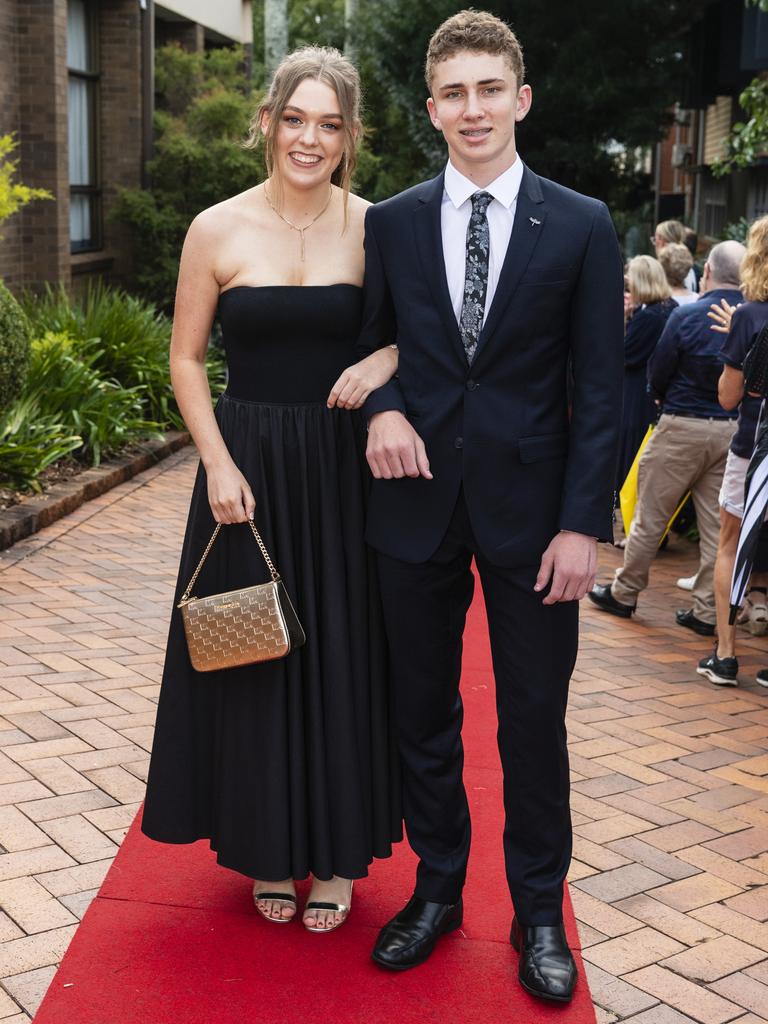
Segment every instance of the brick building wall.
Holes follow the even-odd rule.
[[[17,55],[16,0],[0,0],[0,37],[3,41],[3,58],[0,62],[0,135],[15,133],[17,140],[20,128],[17,89]],[[17,265],[19,258],[21,229],[18,217],[11,217],[0,229],[3,237],[0,241],[0,279],[12,282],[17,270]]]
[[[112,220],[111,214],[120,189],[140,187],[142,171],[142,31],[140,5],[130,0],[101,0],[99,7],[99,34],[100,56],[99,111],[100,165],[103,235],[103,246],[100,252],[79,254],[72,257],[72,272],[78,276],[107,269],[111,281],[122,284],[129,272],[131,257],[131,242],[128,229]]]
[[[142,31],[140,5],[134,0],[102,0],[98,5],[99,82],[98,87],[98,146],[101,195],[102,244],[97,252],[71,253],[69,223],[67,0],[0,0],[0,36],[8,43],[0,69],[0,132],[16,131],[19,144],[18,179],[31,186],[47,188],[55,197],[55,202],[37,200],[6,222],[0,242],[0,274],[11,289],[60,282],[69,288],[74,277],[79,282],[91,274],[105,274],[115,283],[124,280],[130,268],[130,240],[125,229],[110,218],[120,188],[140,186],[142,166]]]
[[[46,188],[54,195],[55,201],[35,201],[5,223],[0,248],[0,274],[11,289],[31,284],[66,280],[69,274],[67,140],[66,13],[66,0],[0,0],[0,22],[4,47],[3,60],[0,64],[1,131],[15,130],[19,147],[14,155],[19,158],[18,179],[29,186]]]
[[[20,267],[22,284],[56,282],[69,276],[69,188],[67,158],[67,110],[66,29],[67,19],[66,0],[25,0],[17,3],[19,116],[20,120],[20,175],[25,184],[48,189],[56,200],[32,202],[19,216],[21,224],[21,252]]]
[[[68,121],[69,74],[67,64],[67,0],[0,0],[0,39],[3,45],[0,61],[0,134],[15,133],[18,141],[18,180],[30,186],[46,188],[55,196],[55,201],[36,200],[4,223],[0,240],[0,277],[14,290],[54,283],[80,287],[92,276],[106,277],[111,283],[124,283],[131,269],[132,247],[128,229],[113,221],[111,214],[121,189],[141,186],[145,142],[150,143],[146,114],[153,104],[151,64],[153,23],[159,28],[158,44],[167,34],[189,48],[202,50],[207,43],[206,30],[193,19],[175,16],[172,24],[155,21],[151,2],[144,14],[138,0],[99,0],[95,5],[98,38],[97,142],[101,234],[98,251],[71,253]],[[214,43],[226,41],[215,33]]]

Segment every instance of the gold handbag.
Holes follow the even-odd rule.
[[[271,582],[202,598],[191,597],[191,591],[223,524],[218,524],[178,605],[181,611],[191,661],[194,669],[201,672],[217,670],[281,658],[305,643],[306,637],[280,577],[254,524],[251,520],[250,527],[272,577]]]

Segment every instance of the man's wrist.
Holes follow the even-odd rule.
[[[598,538],[592,535],[588,535],[575,531],[565,529],[561,529],[559,532],[562,534],[570,534],[576,536],[583,537],[590,540],[597,542]]]
[[[397,409],[386,409],[377,411],[371,414],[367,421],[367,429],[369,432],[374,421],[379,417],[392,413],[394,413],[406,418],[401,410]]]

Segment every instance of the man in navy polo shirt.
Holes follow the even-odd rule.
[[[635,611],[638,595],[647,585],[651,565],[668,523],[686,492],[692,492],[700,536],[700,565],[693,591],[693,608],[677,610],[676,622],[703,635],[714,635],[716,619],[713,577],[720,530],[718,500],[730,444],[736,425],[734,412],[723,410],[718,400],[718,382],[722,369],[721,340],[707,314],[712,303],[725,299],[732,304],[740,302],[740,270],[745,250],[739,242],[727,241],[714,246],[704,267],[701,299],[672,312],[647,368],[650,391],[662,409],[659,423],[644,451],[639,467],[637,506],[624,552],[624,562],[610,585],[596,584],[588,597],[605,612],[628,618]]]
[[[719,388],[719,399],[724,408],[739,411],[738,427],[731,444],[720,494],[721,518],[720,541],[715,571],[715,588],[717,608],[717,642],[713,653],[699,662],[697,671],[718,686],[738,686],[738,664],[735,645],[736,630],[728,621],[730,587],[739,532],[744,511],[745,474],[753,451],[761,402],[760,398],[744,393],[743,363],[747,353],[768,320],[768,217],[762,217],[751,226],[748,238],[747,258],[742,269],[743,291],[746,302],[735,310],[722,354],[724,365]],[[753,592],[766,582],[764,571],[765,552],[758,553],[752,578]],[[759,685],[768,686],[768,671],[763,668],[756,677]]]

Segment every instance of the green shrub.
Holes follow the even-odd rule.
[[[159,436],[158,424],[145,419],[142,411],[143,385],[126,388],[113,380],[105,379],[89,359],[89,350],[98,357],[98,346],[88,342],[82,344],[65,333],[47,332],[43,338],[33,341],[27,385],[29,400],[35,402],[42,415],[58,419],[65,430],[79,435],[83,445],[76,451],[77,458],[97,466],[103,456],[117,450],[129,442]]]
[[[49,289],[40,296],[27,295],[23,301],[35,335],[42,338],[47,332],[69,335],[76,348],[76,355],[103,379],[116,381],[124,389],[140,388],[141,416],[163,428],[183,426],[171,388],[169,362],[171,321],[145,301],[119,290],[111,289],[99,283],[90,287],[84,294],[73,298],[63,289]],[[209,378],[214,394],[221,390],[223,379],[222,354],[212,349],[209,361]]]
[[[81,446],[81,438],[67,430],[57,416],[43,415],[37,403],[29,397],[25,397],[6,409],[0,416],[0,484],[41,491],[38,477],[50,465]]]
[[[21,393],[29,358],[30,336],[30,324],[21,307],[4,285],[0,281],[0,412],[6,409]]]
[[[741,217],[740,219],[727,225],[723,230],[722,237],[727,240],[736,240],[745,245],[749,228],[749,223],[746,217]]]
[[[155,133],[154,156],[148,166],[151,188],[123,190],[113,213],[116,219],[130,226],[135,255],[132,287],[169,313],[172,308],[182,242],[190,223],[200,211],[257,184],[265,175],[263,151],[246,151],[241,145],[260,97],[252,92],[243,71],[244,56],[241,48],[219,48],[203,54],[190,54],[175,46],[165,46],[156,51],[156,80],[159,107],[154,120]]]
[[[142,387],[142,411],[145,417],[163,425],[178,422],[178,414],[173,400],[169,382],[168,353],[170,338],[170,322],[142,300],[99,283],[89,288],[82,296],[71,297],[64,288],[49,289],[39,297],[25,297],[25,303],[35,336],[42,337],[48,332],[68,335],[77,346],[77,353],[101,378],[115,380],[124,388]]]
[[[41,295],[26,293],[16,314],[33,338],[23,398],[8,407],[0,425],[0,481],[39,489],[38,476],[51,463],[72,451],[79,460],[97,464],[103,456],[133,441],[159,436],[162,429],[183,424],[172,393],[169,363],[170,321],[142,299],[96,284],[80,296],[72,297],[63,288],[49,289]],[[212,393],[216,395],[223,389],[225,370],[221,350],[212,345],[207,367]]]

